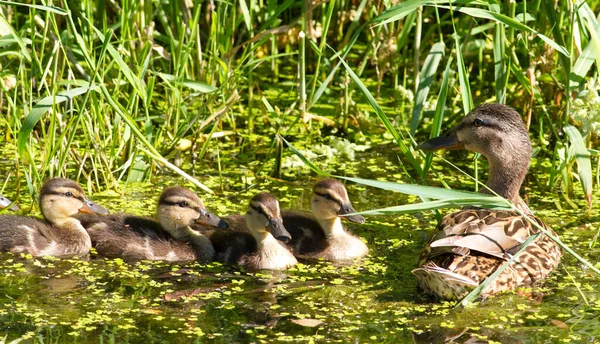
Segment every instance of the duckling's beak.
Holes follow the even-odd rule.
[[[355,213],[356,211],[352,206],[352,205],[348,203],[349,204],[343,204],[337,214],[340,215],[345,215]],[[362,224],[365,222],[365,218],[361,215],[352,215],[348,216],[342,216],[349,221],[357,223]]]
[[[20,208],[17,204],[2,196],[0,196],[0,209],[7,208],[12,211],[19,211],[20,209]]]
[[[456,129],[454,129],[449,132],[441,136],[427,140],[418,145],[417,148],[424,151],[433,151],[443,149],[449,150],[464,149],[464,145],[459,140],[456,134]]]
[[[226,222],[217,216],[210,212],[204,209],[203,208],[200,212],[200,217],[194,221],[197,222],[195,223],[202,225],[207,225],[221,229],[227,229],[229,226]]]
[[[84,206],[79,209],[79,213],[97,214],[104,215],[108,215],[109,211],[101,206],[95,203],[88,199],[84,199]]]
[[[282,218],[272,218],[269,223],[267,227],[267,229],[276,239],[281,241],[285,243],[289,242],[291,240],[291,236],[289,232],[284,227]]]

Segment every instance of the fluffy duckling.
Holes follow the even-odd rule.
[[[73,216],[79,213],[92,213],[107,214],[107,210],[88,200],[81,187],[73,181],[61,178],[55,178],[47,181],[43,186],[40,192],[39,200],[41,211],[46,221],[37,218],[12,215],[0,215],[0,252],[27,253],[33,256],[80,256],[88,254],[91,246],[91,239],[79,221]]]
[[[364,217],[360,215],[341,216],[356,212],[352,206],[345,187],[341,182],[335,179],[326,179],[320,181],[314,186],[311,201],[312,215],[307,213],[292,211],[284,211],[282,214],[285,228],[290,232],[292,239],[288,244],[296,256],[306,258],[320,258],[331,261],[338,261],[355,259],[367,255],[369,251],[367,245],[361,240],[347,231],[342,223],[342,218],[360,224],[364,223]]]
[[[14,211],[16,212],[20,210],[20,208],[17,204],[12,202],[12,201],[5,197],[0,195],[0,209],[4,209],[8,207],[8,210]]]
[[[539,230],[516,212],[474,208],[467,208],[445,216],[439,225],[437,230],[422,251],[418,266],[413,272],[420,286],[425,292],[444,299],[460,299],[482,282],[522,247],[522,243]],[[486,188],[482,188],[482,193],[495,193],[511,201],[552,234],[557,235],[532,214],[519,195],[519,190],[529,167],[532,149],[527,130],[520,115],[513,108],[500,104],[487,104],[474,109],[448,135],[430,139],[419,146],[422,150],[453,149],[465,149],[480,153],[487,158],[490,170]],[[529,285],[546,278],[559,264],[562,252],[558,245],[547,236],[541,234],[483,291],[482,296],[491,295],[523,285]]]
[[[297,260],[293,255],[280,241],[288,242],[291,238],[284,226],[280,211],[279,203],[275,197],[268,193],[264,192],[258,194],[251,199],[245,218],[240,215],[232,216],[225,218],[230,226],[231,231],[213,231],[209,237],[215,249],[217,261],[239,265],[251,270],[269,269],[274,270],[284,270],[296,264]]]
[[[228,225],[218,217],[206,210],[202,202],[195,193],[183,187],[172,187],[163,191],[158,202],[157,213],[158,223],[152,219],[125,214],[118,214],[107,216],[81,216],[82,222],[90,235],[93,246],[99,255],[110,258],[121,258],[129,262],[144,260],[189,261],[194,260],[202,262],[209,262],[213,260],[215,252],[211,243],[205,236],[189,228],[193,224],[199,224],[213,228],[218,227],[223,228]]]

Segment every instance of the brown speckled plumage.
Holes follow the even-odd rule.
[[[425,292],[444,299],[460,299],[481,283],[522,247],[522,243],[540,230],[516,212],[469,208],[455,212],[444,217],[434,234],[422,251],[417,269],[413,270],[419,284]],[[540,220],[534,217],[527,206],[519,196],[518,192],[529,166],[531,147],[527,132],[519,114],[509,107],[498,104],[487,104],[473,110],[448,136],[432,139],[420,146],[426,150],[464,148],[481,153],[487,158],[490,166],[490,176],[484,193],[496,193],[510,200],[527,215],[552,235],[557,235]],[[483,296],[491,295],[545,279],[559,264],[563,252],[558,245],[542,233],[482,292]]]

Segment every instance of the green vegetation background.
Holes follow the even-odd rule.
[[[261,176],[280,176],[282,157],[292,154],[283,147],[279,134],[306,147],[333,134],[359,144],[363,135],[390,135],[399,147],[397,165],[407,182],[426,183],[432,160],[415,149],[413,144],[452,125],[475,105],[486,102],[503,102],[523,113],[538,153],[551,157],[552,164],[542,171],[549,173],[547,190],[561,190],[567,201],[578,179],[589,199],[598,160],[596,147],[600,125],[597,68],[600,58],[597,14],[598,1],[576,2],[544,0],[517,2],[473,1],[252,1],[99,1],[0,2],[1,133],[14,168],[4,172],[4,181],[15,181],[19,189],[24,179],[30,194],[48,176],[65,176],[77,179],[91,190],[116,189],[125,181],[146,180],[160,173],[177,173],[203,189],[202,173],[223,173],[222,160],[254,162],[252,173]],[[234,146],[244,154],[222,156],[220,152]],[[262,135],[264,144],[253,144],[252,135]],[[563,129],[573,123],[576,129]]]

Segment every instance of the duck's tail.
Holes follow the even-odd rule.
[[[476,287],[478,286],[478,283],[468,277],[455,273],[440,267],[434,263],[430,262],[412,271],[416,278],[420,286],[425,292],[433,295],[439,298],[449,300],[456,300],[460,299],[466,295]]]

